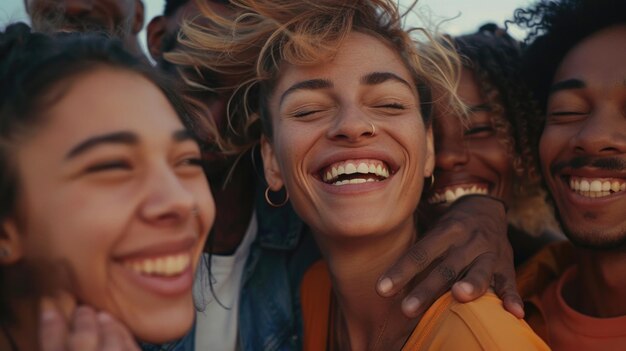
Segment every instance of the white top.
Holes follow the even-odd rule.
[[[195,350],[202,351],[208,350],[215,351],[232,351],[237,349],[238,321],[238,312],[241,283],[244,267],[249,253],[250,247],[256,236],[258,227],[255,213],[254,212],[241,243],[233,255],[211,255],[211,277],[214,295],[210,288],[207,262],[210,255],[204,253],[200,262],[195,280],[193,289],[196,305],[199,309],[196,314]]]

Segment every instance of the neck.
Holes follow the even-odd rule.
[[[578,259],[578,273],[570,283],[565,285],[563,289],[563,297],[570,307],[586,315],[603,318],[626,316],[626,279],[626,251],[622,249],[618,251],[603,251],[580,249]]]
[[[212,253],[216,254],[227,255],[235,252],[242,240],[245,234],[253,212],[256,186],[254,176],[254,169],[251,160],[244,156],[236,165],[232,173],[232,178],[225,184],[221,181],[215,181],[211,182],[211,188],[217,210],[215,222],[213,228],[212,235],[214,236]]]
[[[375,289],[376,281],[416,240],[416,232],[412,219],[400,227],[387,234],[360,239],[351,238],[345,242],[334,240],[332,236],[318,237],[318,241],[328,264],[339,311],[343,318],[349,339],[351,349],[359,350],[384,348],[399,349],[415,327],[417,320],[409,321],[401,312],[401,301],[406,295],[406,291],[401,292],[392,299],[380,298]]]

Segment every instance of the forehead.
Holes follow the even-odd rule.
[[[333,58],[318,64],[308,66],[283,64],[280,69],[282,73],[279,78],[276,91],[283,90],[295,83],[303,80],[321,78],[331,80],[336,84],[344,82],[358,80],[368,73],[375,72],[388,72],[393,73],[404,79],[411,84],[414,84],[413,80],[408,68],[397,52],[391,46],[379,39],[369,35],[356,32],[352,32],[344,41]]]
[[[556,72],[554,79],[555,82],[567,79],[579,79],[589,84],[623,84],[626,77],[626,25],[619,25],[599,31],[586,38],[567,53]]]
[[[60,100],[54,103],[46,112],[46,126],[51,126],[50,130],[62,130],[68,141],[77,138],[83,138],[93,134],[98,134],[129,130],[148,137],[162,133],[170,134],[172,130],[182,129],[182,125],[174,109],[159,88],[146,78],[134,72],[118,69],[103,67],[79,76],[72,80]]]
[[[471,105],[473,104],[482,103],[483,97],[482,97],[474,71],[468,68],[462,67],[458,90],[458,94],[462,101],[467,104]]]

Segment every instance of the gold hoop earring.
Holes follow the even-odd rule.
[[[431,173],[430,181],[430,185],[429,189],[432,189],[434,187],[435,179],[434,172],[432,175]]]
[[[374,136],[376,133],[375,125],[371,122],[370,123],[370,124],[372,128],[371,136]]]
[[[286,197],[285,195],[285,199],[282,202],[278,204],[274,203],[270,200],[269,195],[270,187],[268,186],[265,191],[265,199],[268,204],[273,207],[278,208],[283,206],[288,202],[289,198],[289,194],[285,191]]]

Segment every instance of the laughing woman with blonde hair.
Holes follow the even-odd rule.
[[[263,136],[261,142],[265,174],[271,192],[278,192],[284,187],[295,210],[311,230],[324,258],[309,269],[300,285],[305,349],[356,349],[543,350],[548,348],[524,323],[505,311],[500,300],[492,292],[468,304],[457,304],[447,292],[419,319],[407,320],[400,307],[409,290],[403,290],[393,298],[382,298],[375,289],[379,277],[420,238],[414,216],[425,180],[431,176],[434,165],[433,138],[430,122],[432,95],[446,100],[454,110],[462,108],[454,92],[459,63],[454,53],[431,38],[427,31],[420,30],[427,43],[416,43],[401,26],[401,16],[392,0],[327,0],[305,1],[232,0],[239,16],[232,20],[222,18],[205,8],[210,26],[187,26],[183,43],[206,58],[202,65],[216,73],[222,91],[234,90],[229,105],[230,126],[235,130],[261,122]],[[178,53],[170,58],[182,62],[189,53]],[[408,286],[416,285],[424,277],[419,277]]]

